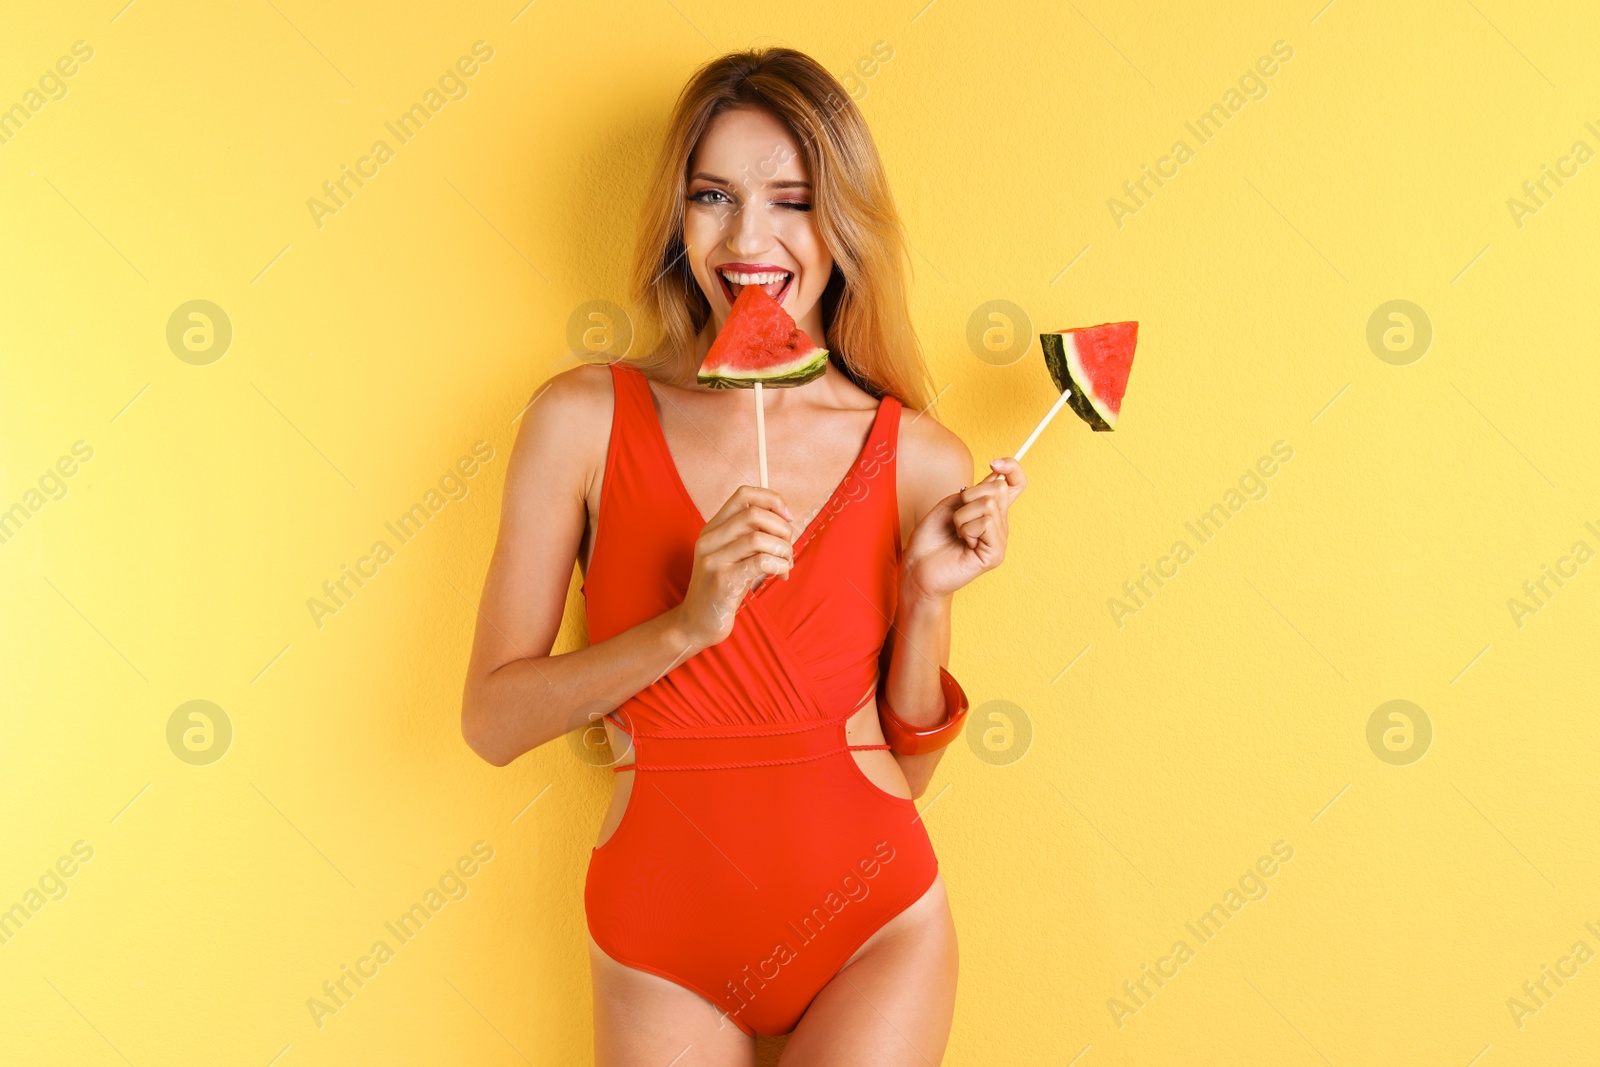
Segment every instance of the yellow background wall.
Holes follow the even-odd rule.
[[[28,915],[0,947],[0,1059],[9,1065],[584,1063],[591,1030],[580,886],[612,777],[557,741],[498,771],[475,758],[458,736],[458,696],[516,417],[543,379],[569,366],[568,317],[588,300],[620,300],[642,182],[674,93],[705,57],[756,42],[791,43],[847,75],[883,151],[916,254],[915,316],[943,394],[938,413],[985,460],[1014,450],[1054,397],[1036,342],[1022,355],[969,346],[969,326],[1038,330],[1137,318],[1142,338],[1120,430],[1099,435],[1065,415],[1031,449],[1007,564],[958,596],[952,668],[1008,751],[958,743],[923,802],[962,934],[963,972],[949,1064],[1573,1064],[1590,1061],[1600,1028],[1594,633],[1600,616],[1595,234],[1600,231],[1600,19],[1591,5],[1472,0],[1163,6],[1001,3],[739,5],[690,0],[382,5],[109,3],[9,5],[0,42],[0,106],[20,103],[80,40],[93,52],[0,146],[0,507],[24,506],[1,548],[0,905]],[[409,144],[384,130],[480,40],[494,51]],[[194,299],[220,307],[233,338],[180,360],[167,324]],[[306,202],[383,138],[395,150],[352,199],[318,223]],[[171,720],[196,699],[232,730],[223,758],[197,766]],[[306,604],[381,539],[394,555],[320,626]],[[382,938],[396,950],[320,1027],[306,1004]],[[437,913],[405,944],[385,927],[444,880]],[[436,512],[407,544],[384,527],[419,502]],[[1536,1001],[1522,988],[1548,964],[1573,974]],[[1229,517],[1205,544],[1186,528],[1215,503]],[[1023,308],[1032,326],[973,316],[995,299]],[[1232,915],[1208,941],[1187,929],[1217,903]],[[1227,96],[1278,41],[1290,59]],[[1204,143],[1185,127],[1217,103],[1227,119]],[[1548,566],[1570,574],[1535,602],[1522,589]],[[458,483],[446,477],[479,440],[492,455]],[[1423,318],[1369,320],[1391,300],[1411,301]],[[561,649],[583,640],[576,585]],[[1171,576],[1128,599],[1146,564]]]

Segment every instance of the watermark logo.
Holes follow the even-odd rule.
[[[1269,455],[1264,454],[1236,480],[1237,488],[1229,487],[1219,500],[1183,526],[1195,540],[1195,547],[1182,537],[1175,540],[1168,552],[1151,563],[1142,564],[1140,575],[1121,584],[1123,596],[1111,596],[1105,601],[1109,614],[1119,630],[1125,626],[1125,620],[1144,609],[1162,588],[1178,575],[1182,566],[1196,557],[1198,547],[1205,546],[1220,533],[1224,525],[1250,502],[1264,500],[1270,491],[1266,480],[1275,476],[1294,456],[1293,445],[1283,440],[1273,442]]]
[[[384,123],[384,128],[394,139],[395,147],[382,137],[374,141],[367,155],[358,158],[353,169],[349,164],[341,164],[338,174],[323,183],[320,196],[309,197],[306,203],[312,222],[319,231],[324,228],[326,219],[345,209],[367,183],[376,178],[384,165],[396,156],[398,148],[410,143],[449,102],[464,100],[470,90],[469,80],[496,55],[493,46],[479,39],[470,48],[470,55],[463,55],[437,78],[436,88],[431,86],[395,119]]]
[[[1380,360],[1395,366],[1404,366],[1418,362],[1430,348],[1433,330],[1430,318],[1420,306],[1408,300],[1396,299],[1382,304],[1371,313],[1366,328],[1366,337],[1369,348]]]
[[[182,304],[171,313],[166,326],[166,337],[169,349],[182,361],[195,366],[207,366],[220,360],[229,350],[233,336],[232,321],[222,308],[210,300],[196,299]]]
[[[1578,976],[1581,967],[1596,956],[1594,950],[1585,940],[1578,940],[1572,945],[1570,953],[1556,958],[1553,969],[1549,963],[1543,964],[1538,977],[1522,982],[1522,997],[1507,997],[1507,1007],[1513,1022],[1519,1030],[1524,1028],[1526,1017],[1539,1013],[1569,981]],[[1600,938],[1600,928],[1590,922],[1584,922],[1590,934]]]
[[[1367,743],[1373,754],[1382,761],[1391,765],[1402,766],[1417,762],[1425,755],[1431,745],[1433,731],[1430,718],[1422,708],[1408,700],[1396,699],[1381,704],[1369,718],[1366,730]]]
[[[219,761],[230,748],[233,735],[231,720],[224,710],[211,701],[197,699],[186,702],[174,710],[167,721],[166,732],[168,747],[183,762],[196,766],[205,766]]]
[[[1121,194],[1108,197],[1107,208],[1118,230],[1124,227],[1126,218],[1136,214],[1149,204],[1161,188],[1180,174],[1182,166],[1196,157],[1198,148],[1212,141],[1230,120],[1236,117],[1250,102],[1264,99],[1270,93],[1267,81],[1294,57],[1294,48],[1282,39],[1272,45],[1269,55],[1262,55],[1238,78],[1237,87],[1229,87],[1218,102],[1214,103],[1192,122],[1184,121],[1184,127],[1195,142],[1193,146],[1183,137],[1176,139],[1166,155],[1159,156],[1152,164],[1141,164],[1139,175],[1123,183]]]
[[[384,923],[384,927],[395,943],[381,937],[374,941],[368,953],[355,959],[354,964],[341,964],[337,976],[322,983],[319,995],[307,998],[306,1006],[313,1022],[319,1031],[324,1027],[326,1018],[340,1012],[367,983],[377,977],[382,966],[395,958],[398,948],[410,943],[448,904],[464,900],[470,893],[469,881],[496,855],[493,846],[485,840],[474,842],[470,854],[459,857],[421,897],[395,919]]]
[[[1030,316],[1022,307],[1008,300],[994,299],[979,305],[969,316],[966,332],[969,348],[981,360],[995,366],[1009,366],[1025,357],[1033,341],[1033,328]]]
[[[841,83],[854,101],[858,103],[864,100],[870,91],[868,83],[895,57],[893,47],[885,40],[879,40],[874,43],[870,54],[857,58],[852,69],[841,76]]]
[[[621,720],[620,730],[631,738],[634,729],[623,707],[614,707],[602,701],[589,701],[579,707],[577,715],[585,724],[568,732],[568,743],[575,756],[588,767],[609,768],[631,761],[633,757],[633,745],[624,740],[625,751],[614,753],[610,742],[606,716],[609,712]]]
[[[1568,582],[1578,575],[1582,566],[1595,557],[1595,550],[1582,539],[1573,542],[1568,553],[1557,558],[1553,565],[1541,563],[1541,574],[1523,582],[1522,595],[1507,598],[1507,607],[1518,630],[1524,627],[1526,617],[1538,614]],[[1585,522],[1585,527],[1591,535],[1600,538],[1600,530],[1591,522]]]
[[[1264,899],[1269,893],[1268,881],[1294,858],[1295,851],[1291,843],[1279,839],[1271,845],[1270,855],[1260,856],[1215,903],[1195,920],[1183,924],[1194,943],[1183,937],[1175,940],[1168,954],[1156,959],[1154,965],[1141,964],[1139,976],[1123,982],[1119,995],[1108,998],[1107,1007],[1118,1028],[1124,1028],[1127,1019],[1145,1009],[1164,986],[1179,975],[1181,967],[1196,957],[1198,948],[1206,945],[1249,904]]]
[[[1579,175],[1581,167],[1596,156],[1595,150],[1581,137],[1572,143],[1567,154],[1556,159],[1553,171],[1549,164],[1542,164],[1540,174],[1522,184],[1521,195],[1507,198],[1507,207],[1512,221],[1517,229],[1523,229],[1525,218],[1536,214],[1549,203],[1565,184]],[[1594,121],[1588,121],[1583,125],[1591,135],[1600,138],[1600,128]]]
[[[839,879],[839,888],[828,892],[808,913],[788,921],[780,940],[775,938],[772,954],[752,964],[746,964],[738,974],[725,981],[726,994],[722,998],[727,1007],[720,1014],[725,1017],[739,1015],[769,982],[777,979],[783,966],[798,958],[799,952],[824,934],[829,924],[851,903],[864,901],[870,894],[870,881],[897,857],[894,847],[886,840],[875,844],[872,854],[862,858]]]
[[[984,703],[971,712],[964,730],[970,748],[980,761],[995,766],[1008,766],[1021,760],[1030,748],[1034,733],[1030,717],[1023,708],[1008,700],[996,699]]]
[[[610,300],[596,299],[580,305],[569,316],[566,334],[568,349],[576,358],[588,363],[605,364],[624,358],[632,346],[634,335],[632,319],[622,307]]]
[[[70,47],[71,55],[62,55],[56,61],[53,69],[47,68],[37,81],[37,88],[27,88],[19,100],[8,106],[0,105],[0,145],[7,144],[20,133],[27,123],[49,103],[63,99],[68,95],[69,87],[65,79],[72,77],[96,55],[92,46],[81,38]]]
[[[38,480],[35,487],[28,488],[17,502],[0,511],[0,545],[8,543],[34,515],[51,502],[63,499],[69,491],[68,479],[77,473],[81,466],[93,458],[95,449],[84,440],[78,440],[71,446],[70,455],[62,454],[51,468],[47,468]]]
[[[395,558],[399,549],[414,540],[431,521],[450,503],[463,501],[470,495],[472,478],[496,456],[493,446],[481,439],[474,443],[470,453],[463,455],[437,479],[437,488],[430,488],[404,512],[383,526],[392,537],[394,544],[382,538],[375,540],[367,553],[355,559],[354,564],[341,564],[338,574],[323,583],[320,596],[308,597],[306,604],[311,620],[318,630],[323,629],[327,618],[336,615],[351,603],[359,591],[381,573],[381,568]]]
[[[14,904],[0,911],[0,946],[8,944],[34,916],[50,902],[64,899],[69,891],[68,880],[95,856],[93,846],[81,839],[71,846],[70,854],[64,854],[36,880],[36,886],[30,886]]]

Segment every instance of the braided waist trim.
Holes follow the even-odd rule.
[[[614,773],[626,770],[655,771],[699,771],[724,770],[782,765],[811,761],[852,751],[871,750],[891,750],[888,744],[872,745],[848,745],[822,752],[796,757],[768,760],[710,764],[686,764],[672,765],[656,764],[642,765],[634,763],[611,768]]]
[[[630,735],[636,746],[635,762],[612,767],[613,773],[628,770],[659,771],[722,770],[783,765],[806,762],[849,751],[890,750],[887,744],[849,745],[845,733],[845,722],[859,711],[860,707],[842,715],[798,723],[728,728],[695,728],[667,733],[637,731]],[[650,749],[697,748],[696,742],[706,742],[705,746],[724,758],[698,762],[673,762],[669,755],[681,756],[686,753],[659,753],[669,758],[660,763],[648,758]],[[838,732],[834,739],[812,738],[804,736],[829,727]],[[747,748],[755,759],[726,758],[744,755]],[[642,747],[647,758],[641,763],[636,753]]]

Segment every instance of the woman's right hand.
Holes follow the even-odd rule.
[[[729,498],[718,513],[704,526],[696,541],[692,573],[685,599],[677,609],[688,642],[702,648],[720,643],[731,634],[737,610],[745,597],[763,578],[772,575],[788,576],[793,560],[792,515],[780,495],[771,489],[742,484]]]

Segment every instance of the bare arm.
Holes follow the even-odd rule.
[[[939,666],[949,667],[952,596],[935,599],[908,597],[903,589],[890,638],[889,668],[886,675],[885,697],[896,714],[908,724],[921,727],[933,726],[944,720],[946,711],[938,674]],[[921,796],[927,789],[945,748],[918,755],[893,754],[905,776],[913,798]]]
[[[489,763],[502,767],[523,753],[586,723],[589,712],[601,713],[615,707],[666,671],[688,643],[672,611],[605,641],[565,655],[549,656],[561,623],[573,567],[587,524],[586,493],[603,470],[612,396],[605,368],[581,367],[556,376],[546,384],[522,418],[510,459],[495,550],[485,579],[463,695],[461,729],[466,742]]]
[[[485,580],[462,699],[461,730],[469,747],[497,767],[612,710],[696,652],[725,638],[744,593],[763,575],[786,572],[791,555],[788,524],[770,507],[782,505],[771,491],[740,487],[698,537],[689,593],[684,602],[613,637],[572,652],[551,656],[588,516],[586,498],[595,479],[602,479],[613,406],[610,371],[602,366],[584,366],[556,375],[524,414],[511,455],[496,546]]]
[[[885,699],[898,717],[913,726],[930,727],[943,722],[947,714],[938,669],[949,665],[952,605],[955,591],[1003,560],[1007,534],[1006,510],[1027,483],[1015,459],[1002,460],[1002,478],[975,480],[971,452],[958,437],[931,419],[903,436],[900,461],[907,464],[904,486],[918,518],[903,559],[897,612],[886,644]],[[894,754],[914,798],[923,795],[946,749],[916,755]]]

